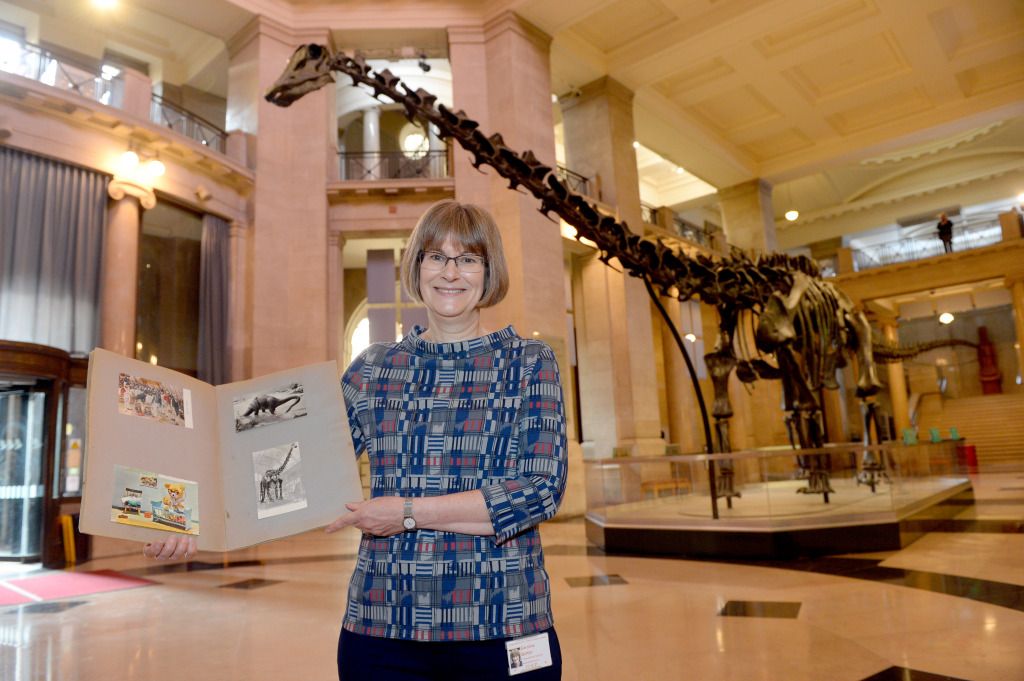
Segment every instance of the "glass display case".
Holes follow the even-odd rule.
[[[829,552],[894,550],[908,540],[907,519],[971,488],[957,455],[956,440],[908,446],[896,443],[868,446],[857,443],[833,444],[821,449],[797,451],[786,447],[708,455],[615,458],[585,461],[588,536],[605,550],[731,557],[778,556]],[[814,492],[796,456],[817,457],[828,474],[829,495]],[[713,483],[719,494],[710,494]],[[733,496],[722,496],[730,488]]]

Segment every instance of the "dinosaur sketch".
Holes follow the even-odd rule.
[[[267,501],[274,501],[275,493],[277,501],[283,499],[283,480],[281,475],[298,444],[293,442],[283,462],[279,467],[268,469],[264,473],[260,483],[260,503]]]
[[[945,341],[902,349],[874,341],[867,317],[831,282],[823,279],[816,263],[804,256],[769,253],[753,257],[738,249],[714,258],[704,254],[688,255],[689,243],[672,237],[640,235],[581,195],[570,191],[557,173],[528,150],[520,154],[509,148],[499,133],[486,136],[466,113],[437,105],[437,97],[423,89],[412,90],[386,69],[375,73],[362,57],[330,52],[324,45],[302,45],[294,52],[284,72],[266,94],[267,101],[285,108],[306,94],[333,82],[332,71],[349,76],[354,84],[369,87],[376,98],[386,97],[401,105],[408,119],[435,126],[441,138],[454,140],[471,154],[473,167],[490,166],[516,190],[522,188],[540,201],[540,210],[546,217],[553,213],[576,229],[576,238],[594,243],[603,262],[641,279],[676,341],[693,384],[704,430],[706,451],[730,452],[729,420],[733,413],[727,390],[731,373],[746,384],[764,378],[782,380],[787,428],[794,448],[820,448],[824,437],[818,391],[838,387],[834,373],[852,358],[857,362],[857,397],[869,401],[881,388],[875,362],[897,361],[940,345],[969,344],[963,341]],[[711,412],[715,420],[714,438],[694,366],[660,297],[699,301],[717,309],[719,320],[715,348],[704,356],[715,393]],[[822,495],[826,503],[832,490],[825,455],[798,456],[799,476],[808,480],[801,492]],[[733,489],[732,462],[725,462],[719,475],[711,459],[709,469],[713,518],[718,518],[717,498],[725,498],[729,506],[739,493]]]

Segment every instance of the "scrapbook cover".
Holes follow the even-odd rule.
[[[87,396],[88,440],[80,524],[82,532],[144,542],[168,531],[196,535],[199,549],[223,551],[236,549],[321,527],[346,512],[344,503],[362,499],[362,490],[334,361],[316,364],[216,387],[180,373],[96,348],[90,356]]]

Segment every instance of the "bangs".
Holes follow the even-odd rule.
[[[486,235],[467,210],[461,209],[461,206],[455,206],[452,210],[446,211],[445,221],[433,221],[425,222],[422,227],[422,250],[428,250],[441,251],[445,241],[450,239],[455,247],[461,252],[487,256],[488,246]]]

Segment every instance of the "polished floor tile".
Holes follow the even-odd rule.
[[[699,681],[933,681],[1024,681],[1024,609],[1017,600],[1024,582],[1024,534],[980,531],[930,533],[901,551],[766,563],[721,562],[609,555],[587,543],[582,521],[547,523],[542,529],[566,681],[674,680]],[[0,677],[5,681],[140,681],[171,676],[200,681],[329,681],[335,679],[335,647],[359,536],[354,530],[330,535],[318,531],[224,555],[203,553],[192,563],[156,564],[142,557],[135,545],[124,543],[111,557],[78,566],[83,571],[110,569],[158,582],[152,587],[0,608]],[[1009,523],[1024,521],[1024,508],[1010,476],[975,476],[975,504],[959,506],[957,520]],[[790,607],[790,616],[770,616],[780,605]],[[25,576],[0,571],[0,580]]]

